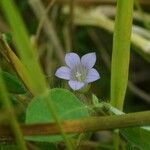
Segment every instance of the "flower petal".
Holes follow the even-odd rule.
[[[77,65],[80,64],[80,57],[75,53],[68,53],[67,55],[66,53],[65,60],[66,64],[71,68],[72,68]]]
[[[89,54],[84,54],[86,55],[82,56],[81,61],[82,65],[83,65],[89,69],[90,69],[95,65],[96,59],[96,54],[94,53],[87,53]]]
[[[66,67],[67,66],[63,66],[59,68],[58,68],[55,74],[56,76],[63,79],[70,80],[71,76],[71,72],[70,68]]]
[[[71,80],[68,82],[70,87],[74,90],[78,90],[82,88],[85,84],[85,83],[72,80]]]
[[[100,77],[100,76],[96,69],[92,68],[93,69],[90,69],[87,75],[86,80],[87,83],[93,82],[99,79]]]

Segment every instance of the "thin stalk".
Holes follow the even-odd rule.
[[[0,73],[0,91],[1,95],[0,93],[1,100],[3,104],[4,108],[6,112],[10,112],[9,119],[8,119],[10,123],[11,127],[11,131],[12,130],[15,137],[16,141],[18,145],[18,148],[22,150],[27,150],[27,149],[22,133],[19,125],[15,116],[15,114],[13,108],[9,99],[9,98],[4,82],[2,77]],[[1,72],[1,68],[0,70]]]
[[[49,97],[48,94],[46,94],[45,101],[47,104],[47,108],[48,106],[49,111],[54,119],[59,129],[64,140],[66,144],[67,149],[69,150],[73,150],[73,146],[69,138],[66,134],[64,128],[63,129],[61,121],[57,115],[57,114],[54,107],[53,106],[51,99],[50,95]],[[48,100],[49,99],[51,100]]]
[[[119,150],[120,140],[119,134],[119,130],[117,129],[116,131],[115,129],[112,135],[113,135],[112,139],[113,137],[113,146],[114,150]]]

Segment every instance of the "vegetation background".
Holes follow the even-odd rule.
[[[114,107],[125,113],[138,112],[145,111],[149,112],[150,106],[150,15],[150,0],[134,0],[118,0],[118,5],[116,9],[116,0],[25,0],[1,0],[0,3],[0,56],[1,71],[0,88],[0,125],[0,150],[13,149],[19,148],[14,143],[14,140],[5,137],[6,131],[4,126],[9,124],[14,133],[18,145],[20,146],[19,149],[40,149],[44,150],[51,149],[73,149],[61,125],[59,118],[55,113],[53,104],[48,104],[50,111],[62,134],[65,142],[56,141],[53,145],[46,140],[32,140],[32,142],[23,140],[23,136],[18,123],[25,123],[28,106],[32,99],[44,93],[50,88],[63,88],[67,89],[79,99],[84,101],[86,99],[91,100],[94,94],[96,101],[109,103]],[[101,79],[92,84],[89,92],[85,94],[78,93],[71,90],[66,82],[57,78],[55,74],[56,69],[64,64],[64,59],[65,53],[74,52],[81,56],[87,53],[96,52],[97,57],[96,68],[101,75]],[[149,145],[146,141],[150,140],[150,130],[145,133],[140,132],[141,136],[146,140],[139,140],[142,144],[137,145],[132,138],[127,139],[121,136],[119,144],[115,139],[118,134],[114,134],[109,130],[94,132],[94,133],[85,137],[78,137],[76,143],[76,149],[150,149]],[[100,112],[96,110],[96,116],[103,115],[100,108]],[[134,3],[133,18],[133,23],[131,28],[132,18],[132,11]],[[38,103],[35,115],[40,108]],[[132,134],[133,137],[138,136],[140,134]],[[130,35],[132,27],[132,35],[130,40]],[[68,104],[67,100],[62,106]],[[131,40],[131,52],[130,50],[130,42]],[[44,124],[44,121],[39,122]],[[51,103],[49,99],[47,102]],[[70,119],[77,119],[73,117]]]

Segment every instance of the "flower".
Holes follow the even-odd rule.
[[[57,69],[56,73],[54,74],[58,77],[63,79],[68,80],[68,83],[70,87],[74,90],[78,90],[84,87],[89,83],[93,82],[99,79],[100,77],[100,76],[96,69],[93,68],[94,64],[95,66],[96,58],[96,54],[94,53],[90,53],[86,54],[80,58],[76,53],[67,53],[65,57],[65,62],[67,66],[63,66]]]

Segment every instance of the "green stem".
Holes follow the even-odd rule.
[[[0,74],[0,86],[1,100],[6,111],[6,112],[10,112],[9,119],[9,123],[10,121],[11,128],[15,137],[16,141],[18,145],[18,148],[22,150],[27,150],[27,149],[23,136],[18,123],[16,118],[15,115],[13,108],[9,99],[7,91],[5,86],[4,83],[2,76]],[[1,68],[0,70],[1,72]]]
[[[118,130],[114,130],[113,135],[113,144],[114,150],[119,150],[120,137],[119,136],[119,130],[117,129]]]
[[[98,117],[91,117],[82,119],[74,120],[67,120],[62,122],[61,126],[62,126],[64,131],[69,134],[73,133],[77,133],[94,132],[104,130],[117,129],[133,127],[139,127],[140,130],[145,130],[149,131],[148,127],[147,129],[146,127],[150,125],[150,111],[143,111],[145,112],[140,112],[125,114],[120,113],[117,115],[108,116]],[[29,136],[50,135],[56,135],[61,134],[61,132],[56,123],[44,123],[46,124],[40,123],[42,124],[27,124],[21,125],[21,127],[22,131],[25,136]],[[6,126],[0,126],[0,136],[11,136],[10,132],[11,131],[7,129]]]
[[[123,110],[124,100],[127,86],[128,80],[129,65],[130,53],[130,44],[132,25],[132,18],[133,10],[134,0],[118,0],[117,3],[117,10],[115,22],[115,26],[113,40],[113,50],[112,54],[111,73],[111,99],[110,103],[115,107],[121,110]],[[119,150],[119,132],[117,131],[115,132],[114,133],[114,148],[115,150]]]
[[[124,99],[127,85],[128,81],[128,71],[129,67],[130,49],[131,30],[132,28],[132,17],[134,0],[118,0],[117,3],[117,11],[115,23],[115,27],[113,41],[112,63],[111,66],[111,104],[115,107],[121,110],[123,109]]]

